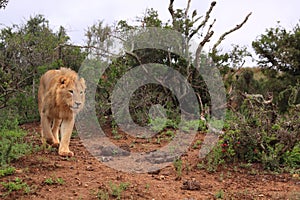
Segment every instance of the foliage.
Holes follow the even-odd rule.
[[[64,180],[61,178],[55,178],[49,177],[51,178],[46,178],[44,181],[45,184],[50,185],[58,184],[59,185],[63,185],[64,184]]]
[[[6,190],[8,194],[14,191],[18,191],[23,190],[23,191],[25,194],[29,192],[30,190],[30,188],[27,183],[23,182],[23,180],[17,177],[16,177],[14,181],[5,182],[1,182],[2,185]]]
[[[258,55],[260,60],[258,62],[262,67],[267,68],[273,69],[291,74],[292,75],[300,75],[300,27],[298,23],[293,30],[289,31],[284,28],[278,24],[278,26],[274,28],[267,29],[265,34],[262,34],[257,40],[252,43],[253,48]]]
[[[30,153],[31,149],[32,149],[29,144],[28,144],[24,141],[24,137],[26,134],[24,131],[17,128],[10,130],[3,126],[1,130],[0,128],[0,160],[1,166],[5,166],[9,164],[12,160],[17,159],[24,155],[28,153]]]
[[[124,183],[122,182],[118,185],[111,182],[110,183],[111,195],[117,199],[119,199],[117,200],[121,199],[122,192],[126,190],[129,187],[130,183],[124,182]]]
[[[243,68],[236,70],[230,69],[224,76],[225,85],[228,91],[228,102],[230,106],[233,110],[237,111],[241,108],[243,101],[243,95],[248,94],[261,94],[264,98],[268,99],[272,99],[273,102],[278,108],[281,113],[287,112],[288,109],[295,105],[300,103],[300,95],[299,88],[300,79],[297,79],[297,77],[286,73],[281,73],[276,71],[272,69],[250,68]]]
[[[38,119],[37,96],[39,78],[46,70],[67,66],[77,71],[86,57],[92,53],[91,62],[104,62],[100,59],[113,46],[112,39],[121,35],[125,40],[130,42],[132,35],[122,35],[126,31],[138,28],[142,29],[153,27],[176,30],[182,35],[183,42],[178,46],[186,58],[171,52],[158,49],[140,49],[125,53],[113,59],[99,81],[95,97],[96,103],[95,107],[99,118],[104,117],[112,122],[114,137],[119,138],[117,126],[112,119],[111,102],[111,95],[118,81],[128,71],[143,64],[156,63],[170,67],[180,73],[189,83],[198,97],[201,112],[206,112],[201,109],[210,107],[211,101],[207,86],[197,68],[197,62],[193,63],[189,60],[191,53],[189,48],[192,39],[198,36],[200,40],[197,51],[199,53],[215,32],[212,30],[215,20],[210,21],[212,11],[217,2],[213,1],[205,15],[199,17],[197,10],[189,11],[191,0],[187,1],[186,9],[173,9],[174,0],[170,0],[169,11],[172,19],[164,23],[160,18],[157,11],[153,9],[147,9],[144,16],[140,17],[132,24],[122,19],[114,26],[109,26],[100,21],[88,28],[86,32],[86,51],[82,51],[81,47],[71,44],[65,28],[61,26],[57,32],[52,31],[47,20],[42,14],[31,17],[25,24],[15,25],[0,30],[0,151],[1,165],[7,165],[11,160],[16,159],[30,151],[30,146],[24,142],[25,133],[16,127],[20,123],[24,123]],[[299,156],[300,152],[299,139],[300,67],[300,25],[296,25],[293,30],[289,31],[279,25],[274,28],[267,29],[252,45],[259,58],[258,63],[262,69],[252,68],[241,68],[244,64],[246,59],[251,56],[246,47],[234,45],[230,52],[223,53],[215,49],[226,36],[237,29],[247,21],[249,14],[244,21],[233,29],[223,34],[214,46],[212,52],[197,54],[201,65],[207,65],[212,59],[219,68],[223,76],[228,95],[229,104],[236,113],[231,114],[224,127],[224,132],[218,144],[207,158],[207,162],[210,171],[215,171],[218,165],[227,162],[241,161],[262,163],[268,169],[276,169],[284,165],[292,167],[299,167]],[[149,126],[153,131],[160,132],[163,138],[173,138],[175,133],[168,129],[177,129],[180,122],[179,98],[178,100],[170,89],[157,84],[146,84],[137,89],[131,96],[129,108],[131,116],[136,123],[143,126]],[[195,120],[182,122],[184,131],[188,131],[197,124],[200,130],[206,130],[206,124],[202,121]],[[128,186],[111,184],[112,195],[119,198],[121,192]],[[149,41],[149,36],[142,31],[134,36]],[[7,5],[8,0],[1,0],[0,9]],[[163,113],[154,109],[158,105],[163,109]],[[0,172],[9,175],[9,171]],[[55,179],[48,182],[55,183]],[[163,44],[165,38],[161,38]],[[212,123],[218,124],[217,120]]]
[[[232,114],[230,119],[226,119],[229,126],[225,131],[218,144],[213,150],[211,154],[208,158],[208,163],[212,165],[215,169],[220,163],[227,162],[234,162],[239,161],[251,163],[261,163],[267,169],[276,170],[283,166],[298,168],[300,167],[299,158],[300,133],[299,108],[297,107],[293,108],[286,117],[280,116],[276,108],[273,104],[267,104],[254,96],[245,98],[243,108],[243,114],[235,113]]]
[[[177,158],[179,159],[175,159],[173,162],[173,165],[177,173],[177,179],[181,179],[182,175],[183,165],[182,159],[181,158]]]
[[[243,46],[241,47],[238,45],[233,44],[232,46],[232,50],[231,50],[228,52],[222,53],[221,51],[217,52],[214,52],[210,53],[210,55],[215,64],[219,67],[220,71],[224,73],[221,74],[227,74],[228,70],[230,70],[230,68],[234,69],[238,69],[244,66],[245,63],[247,58],[252,58],[252,54],[247,50],[247,47]]]
[[[109,197],[109,193],[107,191],[100,189],[99,189],[96,194],[97,199],[102,200],[109,200],[110,198]]]
[[[224,197],[224,192],[221,188],[219,191],[217,191],[215,195],[214,195],[216,199],[223,199]]]
[[[54,33],[49,26],[49,22],[41,15],[32,16],[25,24],[18,25],[14,25],[11,27],[6,27],[0,30],[0,110],[6,112],[14,112],[18,115],[20,123],[31,121],[38,118],[37,105],[37,90],[40,76],[49,69],[52,69],[67,65],[74,69],[78,69],[85,56],[78,47],[68,45],[69,37],[67,36],[64,28],[60,27],[58,32]]]
[[[14,167],[6,167],[2,169],[0,169],[0,177],[2,177],[14,174],[16,170]]]
[[[130,54],[126,54],[115,59],[109,67],[104,73],[99,83],[96,96],[96,101],[100,103],[96,106],[97,112],[101,113],[105,115],[110,115],[110,98],[113,90],[118,80],[128,71],[133,68],[142,64],[153,63],[157,63],[169,66],[180,72],[184,77],[192,83],[194,89],[202,98],[203,104],[209,104],[210,99],[209,97],[207,88],[201,76],[195,67],[189,65],[187,60],[179,56],[172,53],[157,49],[139,49],[141,50],[136,50]],[[178,115],[178,99],[172,94],[171,90],[161,85],[153,84],[146,84],[137,89],[130,100],[130,111],[134,121],[139,124],[146,125],[149,121],[149,111],[153,105],[160,104],[163,108],[167,110],[166,117],[174,121]],[[121,29],[125,30],[132,26],[128,25],[126,21],[120,21],[117,28],[104,26],[100,23],[93,26],[88,30],[88,45],[93,44],[97,44],[95,52],[94,53],[102,55],[105,51],[101,53],[101,49],[105,49],[110,47],[109,38],[106,37],[111,36]],[[147,14],[143,19],[143,23],[146,27],[155,25],[163,26],[162,23],[157,21],[157,13],[150,9]],[[103,41],[107,40],[106,42],[98,44],[97,41]],[[141,38],[146,36],[141,34]],[[182,88],[183,92],[185,88]]]

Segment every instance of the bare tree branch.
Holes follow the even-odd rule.
[[[134,53],[129,51],[125,51],[125,53],[135,58],[139,63],[139,65],[142,65],[142,62],[138,56]],[[149,72],[145,69],[145,70],[147,73]]]
[[[209,42],[210,39],[214,33],[215,32],[211,30],[213,26],[216,21],[215,19],[213,22],[209,27],[209,29],[208,29],[206,34],[204,38],[200,43],[200,44],[202,47],[206,44],[205,43]]]
[[[218,45],[220,45],[220,43],[224,40],[226,36],[235,31],[239,29],[245,24],[252,13],[251,11],[245,18],[243,22],[235,26],[235,27],[221,35],[219,39],[214,45],[212,49],[212,52],[217,52],[216,47],[217,49]]]
[[[214,31],[211,30],[213,26],[213,24],[217,21],[215,20],[214,19],[213,23],[212,23],[207,31],[207,32],[203,39],[199,44],[196,51],[195,60],[195,66],[198,67],[200,66],[201,54],[203,48],[205,44],[205,43],[209,42],[210,38],[213,36],[214,32]]]
[[[206,12],[206,16],[205,17],[198,27],[189,35],[189,41],[200,29],[200,28],[204,27],[208,21],[210,17],[210,15],[213,9],[216,4],[216,3],[217,2],[213,1],[210,6],[209,10]]]
[[[171,15],[173,24],[173,26],[175,21],[174,10],[173,5],[174,1],[175,0],[170,0],[169,8],[168,9]]]
[[[191,0],[188,0],[187,5],[185,12],[185,18],[188,19],[188,13],[190,6]]]
[[[244,97],[249,99],[254,100],[258,103],[267,104],[271,104],[273,101],[273,96],[271,95],[270,94],[267,101],[262,94],[253,94],[241,93]]]

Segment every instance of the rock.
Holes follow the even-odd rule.
[[[182,186],[181,189],[186,190],[200,190],[200,184],[197,180],[193,179],[194,180],[188,180],[184,181]]]
[[[100,155],[103,156],[114,156],[112,157],[121,156],[129,156],[130,154],[130,152],[129,152],[117,147],[107,146],[106,146],[102,148],[101,151]]]

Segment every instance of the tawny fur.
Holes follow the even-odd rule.
[[[49,70],[41,77],[38,95],[39,112],[41,119],[41,134],[43,143],[47,143],[59,147],[58,152],[60,156],[74,156],[73,152],[69,150],[69,144],[74,125],[76,114],[83,108],[85,101],[85,92],[86,86],[83,78],[79,78],[76,72],[67,68],[62,68],[58,70]],[[61,142],[59,139],[59,131],[61,136]]]

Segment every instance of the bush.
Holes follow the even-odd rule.
[[[10,125],[6,125],[6,127],[2,125],[2,129],[0,129],[0,158],[1,168],[9,164],[12,160],[17,159],[31,151],[31,148],[29,144],[25,143],[24,138],[26,136],[26,132],[25,132],[18,128],[11,129],[11,130],[5,128]]]
[[[282,167],[300,168],[300,131],[300,119],[299,115],[300,107],[293,107],[285,117],[279,115],[278,112],[273,104],[265,104],[267,102],[259,101],[255,98],[246,98],[243,105],[243,114],[235,113],[226,122],[228,125],[218,144],[214,149],[208,159],[210,163],[214,163],[217,165],[223,162],[234,162],[239,161],[253,163],[261,163],[265,169],[276,170]]]

